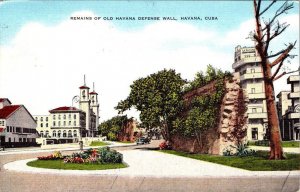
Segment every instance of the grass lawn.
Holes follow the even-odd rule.
[[[300,142],[298,141],[282,141],[282,147],[287,148],[299,148],[300,146]],[[250,141],[248,142],[249,146],[256,146],[255,143],[255,141]]]
[[[123,143],[128,144],[133,143],[135,142],[127,141],[116,141],[119,143]]]
[[[102,141],[92,141],[90,145],[91,146],[105,146],[110,144]]]
[[[162,150],[162,152],[181,156],[210,162],[229,166],[248,170],[253,171],[274,171],[295,170],[299,170],[300,168],[300,154],[286,154],[287,158],[288,159],[282,160],[268,160],[268,152],[259,151],[257,152],[257,156],[253,157],[245,157],[229,156],[231,157],[225,156],[220,156],[204,154],[191,154],[183,152],[178,152],[171,150]]]
[[[63,160],[36,160],[27,163],[28,166],[42,168],[56,169],[73,170],[101,170],[110,169],[125,168],[128,166],[124,164],[123,163],[113,164],[93,164],[85,163],[81,164],[73,163],[64,163]]]
[[[299,148],[300,146],[300,142],[298,141],[283,141],[282,143],[282,147],[293,148]]]

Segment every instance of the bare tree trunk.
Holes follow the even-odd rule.
[[[263,66],[264,77],[266,77],[264,83],[265,87],[266,101],[267,108],[268,124],[270,135],[270,155],[269,159],[284,159],[282,146],[281,145],[281,137],[279,125],[279,122],[277,114],[276,103],[275,99],[273,81],[271,78],[271,68],[269,64]]]

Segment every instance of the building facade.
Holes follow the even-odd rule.
[[[93,137],[97,135],[97,129],[99,122],[99,112],[98,95],[93,89],[93,92],[89,92],[89,88],[86,85],[79,87],[80,92],[79,99],[79,109],[75,107],[71,107],[65,106],[56,108],[49,111],[50,115],[38,115],[34,116],[37,122],[37,130],[40,136],[37,140],[39,144],[40,143],[44,145],[49,144],[71,143],[75,143],[82,140],[83,137]]]
[[[278,94],[277,98],[279,99],[278,102],[278,107],[280,124],[281,134],[283,140],[300,140],[300,86],[300,75],[292,75],[287,78],[287,83],[291,85],[291,91],[287,91],[283,93]]]
[[[35,146],[37,145],[36,140],[38,136],[36,130],[36,123],[33,117],[30,113],[25,107],[24,105],[12,105],[10,101],[6,98],[0,98],[0,138],[1,146],[10,147],[20,147]]]
[[[237,74],[240,78],[240,83],[248,100],[248,117],[247,140],[262,140],[267,138],[267,110],[266,106],[264,82],[261,64],[260,62],[261,60],[256,51],[254,47],[245,47],[237,46],[235,49],[234,62],[232,67]]]

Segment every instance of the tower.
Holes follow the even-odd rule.
[[[95,127],[92,128],[96,130],[94,131],[96,131],[99,125],[99,107],[98,98],[98,94],[99,93],[95,92],[95,87],[93,82],[93,91],[89,93],[90,95],[91,108],[96,117],[94,118],[96,118],[95,121]]]
[[[80,95],[79,106],[80,109],[85,112],[86,116],[86,129],[88,132],[88,136],[90,132],[90,101],[89,90],[90,88],[86,86],[85,78],[85,74],[84,76],[84,85],[80,87],[79,86],[80,91]]]

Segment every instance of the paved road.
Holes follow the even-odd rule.
[[[214,192],[223,191],[271,191],[297,191],[299,188],[299,177],[288,175],[283,176],[269,175],[244,176],[244,177],[239,176],[221,177],[174,177],[170,178],[166,177],[157,177],[149,175],[145,176],[137,174],[138,175],[131,174],[109,175],[76,175],[46,174],[26,173],[3,170],[3,164],[17,160],[22,159],[34,158],[38,155],[49,154],[49,152],[43,152],[31,154],[13,154],[0,156],[0,192],[17,191],[102,191],[169,191],[210,191]],[[133,167],[142,161],[142,166],[147,167],[144,159],[148,159],[155,163],[157,156],[148,156],[149,152],[143,150],[140,154],[140,159],[135,159],[135,163]],[[182,157],[168,155],[167,163],[161,169],[162,176],[165,169],[170,171],[170,167],[174,166]],[[143,148],[148,146],[135,146],[124,148],[117,148],[128,156],[133,154],[136,148]],[[190,159],[188,161],[190,172],[196,161]],[[152,170],[150,163],[148,169],[153,172],[159,172],[160,170],[154,167]],[[224,169],[220,173],[226,174],[230,169]],[[157,146],[154,142],[147,147]],[[214,171],[220,171],[220,169],[215,170],[210,170],[210,174]],[[137,166],[134,171],[139,173]],[[71,153],[71,151],[67,151],[63,153]],[[178,168],[184,170],[184,166]],[[201,170],[193,170],[197,172]],[[161,154],[157,152],[151,152],[155,153]]]

